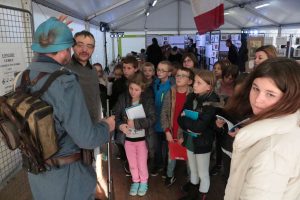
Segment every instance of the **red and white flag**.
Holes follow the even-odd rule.
[[[207,32],[212,31],[218,28],[223,24],[224,24],[224,5],[223,0],[189,0],[191,1],[192,11],[193,9],[195,23],[199,33],[203,34]]]

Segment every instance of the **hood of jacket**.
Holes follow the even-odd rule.
[[[290,132],[292,130],[298,127],[299,129],[300,125],[300,108],[297,112],[284,116],[283,116],[261,120],[250,124],[239,130],[238,134],[236,135],[235,140],[233,145],[233,149],[236,151],[242,151],[253,145],[257,142],[267,137],[278,134],[286,134]]]

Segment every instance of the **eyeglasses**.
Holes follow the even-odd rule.
[[[161,69],[158,69],[155,71],[165,73],[170,71],[166,71]]]
[[[178,74],[174,77],[179,78],[189,78],[189,76],[181,74]]]
[[[90,49],[94,49],[95,45],[91,44],[85,44],[81,42],[79,42],[75,44],[77,47],[83,49],[81,48],[87,47],[85,48],[92,50]]]

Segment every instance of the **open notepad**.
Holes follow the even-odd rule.
[[[144,118],[146,117],[144,109],[142,104],[137,104],[139,105],[136,105],[126,108],[125,111],[127,115],[128,119],[132,120],[135,119],[139,119]]]
[[[248,121],[250,119],[248,118],[247,118],[241,121],[236,124],[234,124],[230,121],[224,117],[219,115],[216,115],[217,118],[220,119],[224,120],[227,124],[228,128],[228,131],[231,132],[235,130],[236,128],[240,128],[240,125]]]

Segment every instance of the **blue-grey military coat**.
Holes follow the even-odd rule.
[[[58,136],[60,149],[55,157],[70,155],[77,152],[80,152],[80,148],[89,149],[93,149],[109,141],[109,128],[107,123],[101,122],[93,124],[90,117],[82,91],[76,76],[71,73],[68,75],[63,75],[57,78],[43,95],[42,99],[53,106],[53,110],[55,119],[55,123]],[[81,163],[81,160],[58,168],[53,168],[46,172],[37,175],[28,173],[29,181],[31,189],[34,199],[39,200],[87,200],[94,199],[94,195],[96,184],[96,174],[92,166],[87,166]],[[49,57],[39,56],[35,62],[31,63],[28,69],[30,69],[30,78],[33,79],[41,72],[46,72],[51,73],[61,68],[62,66]],[[43,85],[48,76],[44,76],[31,90],[35,91]],[[18,80],[17,85],[21,81]]]

